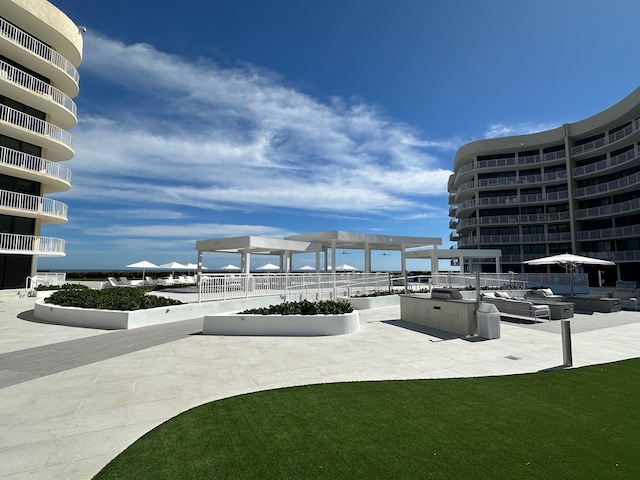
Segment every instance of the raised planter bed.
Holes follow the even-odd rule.
[[[357,298],[349,297],[340,298],[338,299],[348,301],[354,310],[363,310],[396,305],[400,305],[400,299],[399,295],[384,295],[386,296],[368,297],[355,297]]]
[[[357,310],[350,313],[335,315],[275,315],[241,314],[209,315],[204,317],[203,334],[216,335],[263,336],[316,336],[339,335],[353,333],[359,330],[359,313]]]
[[[260,297],[186,304],[131,311],[89,309],[74,307],[67,307],[46,303],[44,298],[37,299],[34,306],[34,314],[35,318],[44,322],[69,326],[112,330],[113,329],[129,329],[196,318],[218,313],[237,311],[246,308],[256,308],[282,302],[281,296],[270,296],[268,297]]]

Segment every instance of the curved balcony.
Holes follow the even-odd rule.
[[[630,188],[637,188],[640,184],[640,173],[636,173],[631,175],[605,183],[582,188],[574,189],[574,198],[581,198],[600,195]]]
[[[619,227],[615,228],[596,230],[577,232],[577,241],[588,241],[604,239],[611,239],[631,237],[640,237],[640,225],[633,225],[631,226]]]
[[[459,240],[459,246],[484,245],[509,245],[525,243],[539,243],[562,242],[567,242],[571,240],[571,235],[568,231],[563,233],[543,234],[517,235],[484,235],[473,237],[464,237]]]
[[[632,200],[604,206],[578,210],[575,211],[575,219],[586,219],[605,216],[620,215],[630,213],[637,213],[640,209],[640,199],[634,199]]]
[[[506,177],[478,180],[465,183],[461,185],[458,188],[455,195],[458,196],[465,191],[481,189],[492,187],[497,187],[525,185],[543,184],[566,180],[567,176],[566,171],[554,172],[544,174],[513,177]]]
[[[515,196],[489,197],[491,198],[470,199],[457,205],[460,212],[467,209],[479,207],[490,206],[518,205],[535,204],[554,202],[560,201],[568,199],[568,191],[563,191],[544,194],[525,195]]]
[[[4,105],[0,105],[0,129],[10,132],[10,136],[30,143],[35,144],[47,149],[47,156],[52,160],[58,161],[71,159],[73,156],[73,138],[69,132],[57,126]]]
[[[63,223],[67,221],[67,205],[61,202],[48,198],[4,190],[0,190],[0,213],[6,213],[12,215],[17,215],[30,218],[37,218],[41,219],[42,223]]]
[[[47,256],[65,256],[65,240],[56,238],[28,235],[4,233],[0,233],[0,254],[17,254]]]
[[[476,217],[460,220],[456,223],[457,229],[461,232],[468,228],[477,226],[517,224],[518,225],[541,224],[563,222],[568,222],[570,218],[569,212],[561,212],[559,213],[536,214],[514,215],[491,216],[483,217]]]
[[[4,89],[10,90],[8,96],[22,103],[27,104],[37,109],[48,113],[50,122],[65,129],[72,128],[77,122],[77,106],[71,98],[60,90],[25,72],[5,62],[0,60],[0,82],[6,82]]]
[[[455,172],[456,180],[458,180],[467,173],[483,170],[495,170],[500,171],[507,167],[514,167],[522,166],[539,165],[543,163],[550,163],[565,159],[566,155],[564,149],[563,151],[548,153],[541,156],[537,155],[522,157],[513,157],[504,159],[484,160],[467,164],[461,167]]]
[[[636,149],[630,150],[622,154],[601,161],[596,163],[580,167],[573,169],[573,174],[574,178],[582,177],[594,174],[598,174],[604,170],[613,169],[618,166],[628,166],[626,165],[640,157],[640,146]]]
[[[19,62],[33,70],[43,74],[56,84],[60,84],[61,88],[73,96],[78,94],[79,73],[72,63],[49,46],[0,17],[0,40],[4,50],[12,54],[8,56],[19,58]],[[43,62],[50,66],[45,73],[42,68]]]
[[[61,192],[69,189],[71,180],[71,170],[59,163],[47,160],[5,147],[0,147],[0,172],[6,172],[11,175],[39,182],[43,185],[43,194]]]
[[[635,121],[623,129],[602,138],[582,145],[571,148],[571,156],[579,156],[588,153],[592,153],[593,151],[613,144],[632,135],[640,130],[640,119],[636,119]]]

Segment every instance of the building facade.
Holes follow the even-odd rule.
[[[615,261],[617,266],[604,269],[607,283],[622,279],[640,281],[640,87],[617,104],[587,119],[551,130],[533,134],[475,141],[462,146],[454,158],[454,172],[448,180],[451,238],[462,249],[481,249],[498,248],[502,250],[502,271],[521,272],[546,271],[549,267],[525,267],[521,261],[562,253],[571,253]],[[491,260],[479,261],[477,268],[483,271],[495,270]],[[585,268],[591,277],[598,274],[597,269]]]
[[[41,236],[43,225],[67,222],[67,205],[45,196],[70,189],[71,171],[60,162],[71,159],[74,155],[72,135],[67,131],[77,124],[76,105],[73,100],[79,90],[79,76],[76,69],[82,58],[82,37],[78,27],[62,12],[46,0],[3,0],[0,4],[0,288],[24,288],[27,277],[36,274],[38,256],[64,256],[64,239]]]

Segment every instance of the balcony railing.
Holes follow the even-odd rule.
[[[597,217],[614,215],[640,211],[640,199],[635,199],[610,205],[578,210],[575,213],[575,218],[580,219]]]
[[[459,240],[459,246],[482,245],[505,245],[525,243],[539,243],[562,242],[566,242],[571,240],[571,235],[568,231],[562,233],[540,234],[512,235],[484,235],[473,237],[466,237]]]
[[[524,165],[539,164],[543,162],[550,162],[565,158],[565,150],[557,152],[549,153],[541,155],[537,155],[522,157],[512,157],[504,159],[483,160],[465,165],[459,168],[455,173],[458,176],[471,170],[477,170],[502,167],[514,167]]]
[[[73,150],[73,138],[69,132],[59,127],[47,122],[14,109],[2,104],[0,107],[0,120],[26,129],[38,134],[42,135],[66,145]]]
[[[613,261],[617,263],[622,262],[635,262],[640,261],[640,250],[627,250],[629,251],[605,252],[586,252],[589,256],[601,259]]]
[[[513,215],[492,216],[482,217],[476,217],[460,220],[457,224],[458,228],[461,229],[478,225],[520,224],[526,224],[549,223],[554,222],[569,221],[569,212],[561,212],[559,213],[537,214]]]
[[[553,172],[542,175],[533,175],[513,177],[505,177],[479,180],[465,183],[458,188],[456,193],[459,194],[470,189],[474,189],[495,186],[524,185],[528,185],[540,183],[545,183],[560,180],[564,180],[568,177],[565,170],[560,172]]]
[[[635,160],[640,154],[640,146],[636,149],[630,150],[622,154],[598,162],[593,164],[575,168],[573,171],[573,176],[578,177],[598,172]]]
[[[71,170],[59,163],[50,161],[5,147],[0,147],[0,164],[9,165],[33,172],[46,175],[50,177],[59,179],[67,183],[71,181]]]
[[[638,187],[640,184],[640,173],[636,173],[631,175],[605,183],[582,188],[576,189],[574,192],[574,198],[579,198],[602,194],[629,187]]]
[[[77,106],[71,98],[58,89],[15,67],[5,62],[0,60],[0,78],[5,78],[27,89],[49,98],[65,108],[75,115],[77,115]]]
[[[571,155],[580,155],[616,142],[632,134],[640,128],[640,119],[636,119],[633,123],[615,133],[582,145],[571,148]]]
[[[65,242],[63,239],[18,234],[4,233],[0,233],[0,251],[7,253],[55,254],[64,254]]]
[[[75,67],[64,57],[47,45],[0,17],[0,35],[19,45],[45,60],[49,62],[68,74],[77,84],[79,81],[79,75]]]
[[[459,210],[483,206],[509,205],[518,204],[525,204],[551,202],[559,201],[568,199],[568,191],[561,191],[544,194],[492,197],[487,198],[471,199],[461,203],[458,206]]]
[[[48,198],[4,190],[0,190],[0,207],[20,210],[37,214],[50,215],[67,219],[67,205],[61,202]]]
[[[593,240],[606,239],[630,237],[640,237],[640,225],[631,225],[633,226],[628,226],[606,229],[577,232],[577,241],[589,241]]]

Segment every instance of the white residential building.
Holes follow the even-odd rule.
[[[35,274],[38,256],[64,256],[64,240],[40,235],[43,225],[67,222],[67,205],[44,196],[70,189],[71,171],[60,162],[73,158],[73,136],[67,131],[77,124],[76,105],[73,100],[79,90],[79,77],[76,67],[81,63],[83,39],[78,27],[61,11],[47,0],[1,0],[0,5],[0,288],[23,288],[28,276]]]

